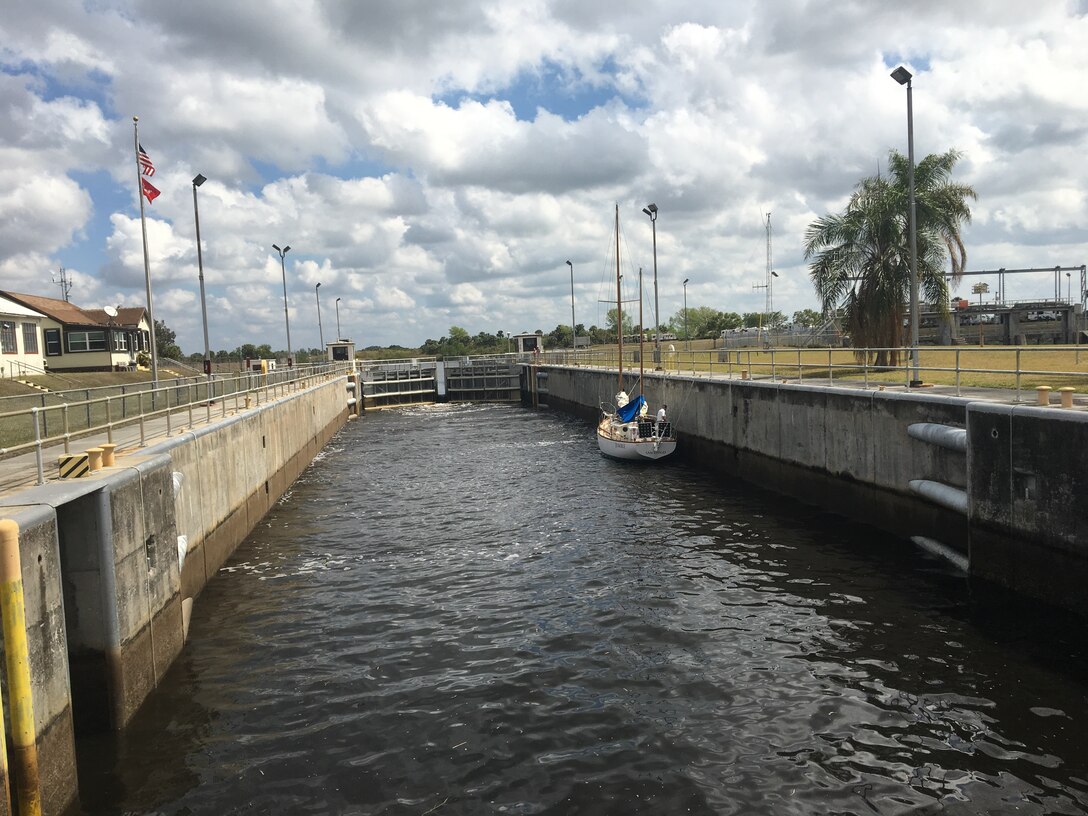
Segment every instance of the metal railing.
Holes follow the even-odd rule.
[[[645,371],[657,370],[683,375],[876,387],[909,387],[914,378],[909,348],[859,349],[838,347],[816,348],[680,349],[663,353],[657,366],[649,349],[642,360]],[[1082,393],[1088,392],[1088,349],[1077,346],[996,346],[986,347],[960,346],[921,348],[919,374],[927,385],[951,386],[958,397],[965,388],[1015,391],[1015,402],[1025,401],[1023,390],[1040,386],[1071,387]],[[545,351],[541,363],[616,369],[619,361],[617,348]],[[639,365],[639,352],[624,350],[624,369],[637,372]],[[878,359],[898,360],[894,363],[877,364]]]
[[[352,363],[335,363],[288,369],[266,373],[248,372],[229,377],[179,379],[153,387],[150,382],[120,387],[128,392],[102,394],[97,392],[116,391],[118,387],[75,390],[86,394],[86,399],[70,399],[70,392],[52,392],[41,394],[41,405],[0,412],[0,459],[35,450],[39,485],[44,483],[43,451],[45,447],[62,444],[66,455],[70,452],[71,440],[105,432],[108,443],[113,443],[115,429],[138,424],[140,446],[147,445],[149,421],[163,420],[166,435],[192,427],[199,421],[211,422],[214,414],[225,417],[229,409],[236,413],[243,408],[258,405],[352,371]]]

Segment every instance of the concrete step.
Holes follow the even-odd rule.
[[[51,393],[50,389],[25,380],[16,380],[16,382],[43,392],[47,393]]]

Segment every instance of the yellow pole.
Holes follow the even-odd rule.
[[[2,614],[12,736],[12,752],[14,760],[15,796],[21,816],[41,816],[41,796],[36,747],[36,728],[34,720],[19,545],[19,526],[13,519],[0,520],[0,610]]]
[[[5,816],[11,816],[12,812],[10,789],[5,723],[2,714],[2,696],[0,696],[0,815]],[[6,522],[0,522],[0,534],[4,534],[6,527]]]

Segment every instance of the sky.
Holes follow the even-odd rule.
[[[643,269],[647,325],[653,324],[653,230],[642,208],[656,202],[658,300],[663,321],[688,305],[744,313],[765,310],[769,213],[774,310],[819,309],[803,254],[804,228],[817,217],[843,208],[858,180],[886,168],[889,150],[907,151],[906,91],[889,76],[900,63],[912,71],[915,156],[954,149],[963,152],[954,177],[979,193],[964,235],[969,270],[1046,268],[1088,264],[1088,0],[921,0],[898,4],[843,0],[709,0],[609,3],[592,0],[215,0],[6,0],[0,34],[0,289],[61,298],[59,270],[64,267],[72,302],[87,308],[147,305],[133,116],[161,195],[144,208],[154,316],[175,331],[184,353],[204,351],[192,178],[203,173],[198,202],[211,350],[234,349],[247,342],[285,349],[287,322],[296,349],[347,336],[359,345],[417,345],[459,326],[471,334],[544,330],[571,323],[572,282],[577,324],[604,326],[614,287],[614,210],[619,209],[625,286]],[[1079,273],[1007,275],[1006,299],[1052,298],[1080,288]],[[282,264],[272,245],[291,246]]]

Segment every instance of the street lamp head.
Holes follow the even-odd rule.
[[[891,73],[891,77],[896,80],[899,84],[904,85],[909,83],[913,75],[903,66],[900,66]]]
[[[566,264],[572,268],[572,263],[569,259],[568,261],[567,259]]]
[[[192,184],[196,187],[200,186],[207,180],[206,177],[199,173],[193,178]]]
[[[275,250],[278,252],[282,252],[281,248],[277,245],[273,244],[272,246],[274,250]]]
[[[647,208],[651,213],[656,213],[658,212],[658,208],[656,204],[654,203],[650,203]]]
[[[779,277],[778,273],[772,270],[771,269],[771,273],[770,273],[773,277],[777,278]]]
[[[338,303],[340,302],[341,298],[339,297],[337,297],[335,302]]]
[[[318,282],[315,286],[315,289],[319,289],[322,284],[320,283],[322,282]]]
[[[287,252],[292,248],[288,245],[287,246],[286,245],[282,251],[285,253]]]
[[[686,286],[688,283],[690,279],[684,279],[683,284]]]

